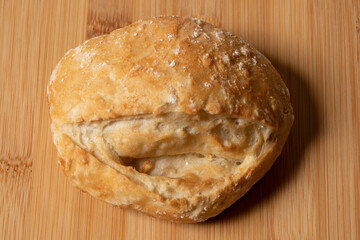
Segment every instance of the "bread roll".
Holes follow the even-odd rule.
[[[90,39],[74,49],[69,50],[57,65],[52,74],[48,87],[48,96],[53,137],[64,172],[76,186],[97,198],[112,204],[137,210],[149,215],[177,222],[201,222],[220,213],[246,193],[269,169],[280,153],[291,128],[294,119],[288,90],[277,72],[268,60],[251,45],[235,35],[200,20],[177,17],[159,17],[135,23],[102,36]]]

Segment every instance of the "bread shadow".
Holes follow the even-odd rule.
[[[208,220],[202,224],[215,223],[221,221],[231,221],[249,216],[250,212],[264,202],[274,197],[275,193],[295,179],[297,173],[300,165],[304,161],[306,150],[311,143],[319,134],[320,127],[319,122],[318,108],[314,100],[311,90],[302,76],[297,72],[285,65],[281,65],[277,61],[270,59],[280,74],[289,89],[291,97],[291,101],[294,112],[295,120],[287,141],[281,154],[272,167],[263,178],[258,181],[244,196],[218,216]]]

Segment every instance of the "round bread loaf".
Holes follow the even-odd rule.
[[[200,20],[177,17],[159,17],[135,23],[106,35],[93,38],[66,53],[54,70],[48,86],[48,96],[54,141],[65,173],[77,187],[109,203],[138,210],[149,215],[177,222],[200,222],[219,214],[247,192],[269,169],[280,153],[288,135],[294,119],[288,90],[277,72],[268,60],[251,45],[235,35]]]

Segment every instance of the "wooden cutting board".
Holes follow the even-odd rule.
[[[359,0],[347,1],[284,0],[256,1],[177,0],[170,1],[152,0],[120,1],[22,0],[0,0],[0,134],[0,239],[216,239],[360,239],[360,127],[360,4]],[[55,65],[67,50],[78,45],[86,39],[129,24],[136,20],[160,15],[177,15],[198,17],[235,33],[252,43],[271,60],[280,73],[290,90],[296,118],[291,134],[281,156],[263,179],[259,182],[240,200],[219,216],[202,224],[178,224],[156,219],[131,211],[112,206],[95,199],[73,187],[59,168],[49,126],[49,114],[46,96],[46,84]]]

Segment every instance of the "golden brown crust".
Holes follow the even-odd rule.
[[[211,114],[223,113],[240,116],[273,125],[278,124],[283,118],[283,112],[290,111],[288,91],[277,73],[268,60],[249,44],[232,34],[200,21],[176,17],[162,17],[135,23],[106,35],[91,39],[78,47],[69,51],[60,62],[49,86],[49,100],[53,105],[51,115],[64,122],[75,122],[114,118],[119,116],[173,112],[182,112],[193,114],[203,110]]]
[[[178,222],[196,222],[203,221],[221,212],[248,191],[255,182],[260,179],[270,167],[280,153],[292,125],[293,117],[288,91],[277,72],[266,58],[244,40],[200,20],[176,17],[162,17],[138,22],[114,31],[108,35],[91,39],[66,54],[54,70],[48,88],[48,95],[54,140],[60,156],[60,162],[65,172],[77,186],[98,198],[114,204],[135,209],[149,215]],[[248,156],[233,174],[219,178],[210,178],[201,180],[194,178],[175,178],[164,176],[151,176],[144,172],[150,172],[153,167],[151,161],[147,161],[142,173],[131,167],[115,161],[107,162],[94,156],[94,152],[87,151],[65,134],[63,128],[64,124],[73,124],[98,120],[98,121],[143,115],[162,116],[167,113],[201,114],[203,112],[210,115],[235,117],[260,124],[271,133],[271,137],[264,137],[260,150],[256,152],[248,152]]]

